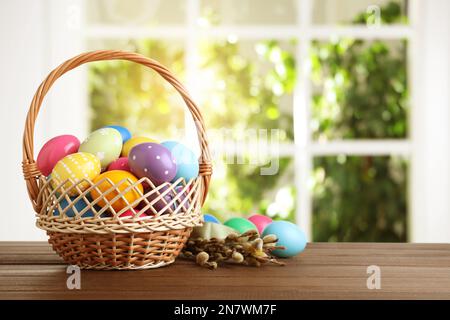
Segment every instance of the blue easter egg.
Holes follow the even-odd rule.
[[[210,222],[214,223],[221,224],[219,220],[214,216],[210,214],[206,214],[202,215],[204,216],[204,221],[206,222]]]
[[[197,177],[199,173],[199,164],[198,159],[194,152],[184,145],[175,141],[167,141],[160,144],[170,150],[173,156],[176,160],[177,167],[177,171],[176,175],[171,182],[173,182],[182,177],[187,181]]]
[[[297,225],[287,221],[275,221],[266,226],[262,235],[263,237],[270,234],[274,234],[278,238],[277,245],[285,247],[285,250],[277,249],[271,252],[275,255],[279,257],[291,257],[297,255],[305,249],[307,242],[306,237],[304,233]]]
[[[121,134],[123,142],[124,143],[130,139],[132,135],[131,135],[130,131],[126,128],[121,126],[115,125],[110,125],[105,127],[106,128],[112,128],[117,130]]]
[[[86,197],[87,201],[82,198],[77,201],[74,206],[69,209],[64,213],[68,217],[73,217],[76,215],[76,211],[77,211],[80,212],[86,208],[92,200],[88,197]],[[60,208],[61,206],[61,212],[60,210],[58,206],[57,206],[53,212],[54,217],[55,216],[62,216],[63,214],[62,215],[63,210],[69,206],[69,203],[71,203],[75,201],[77,197],[71,197],[69,202],[66,198],[62,199],[59,203]],[[94,213],[91,208],[82,215],[82,218],[85,218],[94,217]],[[75,212],[74,207],[76,210]]]

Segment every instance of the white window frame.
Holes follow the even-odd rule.
[[[299,23],[291,26],[269,26],[265,25],[245,26],[223,26],[203,28],[197,24],[200,14],[200,0],[186,0],[187,10],[186,26],[165,26],[148,28],[101,25],[83,25],[81,36],[82,40],[93,39],[147,38],[158,39],[184,39],[187,79],[187,85],[195,98],[195,75],[197,71],[197,49],[196,44],[200,37],[223,38],[233,35],[241,39],[298,39],[296,54],[299,80],[294,92],[294,143],[283,149],[286,156],[295,156],[295,182],[297,193],[296,219],[307,235],[308,239],[312,240],[312,196],[309,188],[311,176],[313,158],[317,156],[332,155],[401,155],[410,158],[409,217],[409,241],[415,242],[450,241],[450,198],[448,193],[450,178],[449,166],[450,160],[448,146],[450,135],[442,137],[442,131],[435,130],[435,123],[448,128],[450,123],[450,115],[442,109],[450,108],[449,61],[449,32],[443,34],[447,36],[437,39],[431,35],[443,28],[450,29],[447,17],[437,20],[433,15],[448,14],[450,10],[449,4],[444,0],[421,1],[410,0],[408,9],[410,21],[409,25],[391,25],[374,28],[357,26],[313,25],[311,20],[312,12],[312,0],[297,0]],[[405,139],[350,140],[321,143],[312,140],[309,124],[310,116],[311,90],[306,62],[311,41],[318,39],[327,40],[332,36],[342,36],[368,40],[373,39],[408,39],[409,81],[411,114],[409,123],[410,135]],[[426,64],[425,57],[440,59],[447,56],[447,61],[442,60],[439,66]],[[437,73],[443,86],[448,85],[446,94],[441,86],[434,87],[431,83]],[[442,52],[437,53],[430,47],[424,54],[424,44],[435,45],[438,40]],[[437,140],[441,150],[431,150],[427,146]],[[435,157],[440,159],[437,166],[430,164],[428,157]],[[82,0],[71,0],[83,8],[87,5]],[[77,102],[84,103],[86,115],[87,100],[86,96]],[[419,107],[431,101],[433,105],[429,108]],[[61,45],[52,41],[52,49]],[[431,192],[436,186],[440,189],[436,192]],[[52,5],[60,1],[51,0]],[[86,124],[85,118],[79,123]]]

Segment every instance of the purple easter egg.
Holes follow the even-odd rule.
[[[167,184],[166,186],[161,187],[158,192],[155,191],[151,193],[147,196],[147,201],[152,202],[162,194],[166,194],[163,196],[164,200],[161,199],[152,204],[156,211],[163,213],[166,211],[162,212],[161,212],[166,205],[173,199],[173,192],[171,191],[166,192],[168,188]],[[174,206],[170,207],[173,211],[174,207]],[[151,208],[147,211],[151,212]],[[145,205],[144,201],[142,204]]]
[[[178,199],[177,197],[176,205],[180,205],[184,200],[188,194],[188,191],[184,192],[183,191],[184,187],[182,186],[178,186],[174,188],[176,189],[175,190],[176,194],[180,194],[181,192],[181,195]],[[190,202],[189,204],[189,200],[188,200],[184,202],[184,209],[188,209]]]
[[[160,187],[159,192],[152,192],[147,196],[147,200],[151,203],[153,202],[153,208],[161,214],[169,213],[169,210],[162,210],[170,203],[171,205],[167,207],[175,211],[177,207],[183,202],[187,195],[187,193],[183,192],[183,187],[179,186],[175,187],[174,190],[167,191],[168,185]],[[189,206],[189,202],[187,199],[183,206],[186,211]],[[153,201],[158,198],[162,194],[164,194],[164,200],[160,199],[155,202]],[[142,202],[141,207],[142,208],[146,206],[146,202]],[[152,209],[148,209],[146,213],[153,213]],[[177,198],[172,204],[171,202],[176,196]],[[177,195],[181,193],[182,193],[178,198]]]
[[[139,178],[146,177],[150,179],[155,185],[159,185],[165,182],[169,182],[175,177],[177,170],[176,161],[171,152],[165,147],[156,143],[143,143],[137,145],[131,149],[128,157],[129,161],[129,166],[132,172]]]

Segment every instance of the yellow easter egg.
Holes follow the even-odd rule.
[[[128,157],[128,156],[130,152],[133,147],[139,144],[151,142],[155,143],[159,143],[155,140],[150,138],[145,137],[141,137],[137,136],[139,137],[133,137],[124,143],[122,150],[122,157]]]
[[[89,153],[80,152],[72,154],[66,156],[59,161],[57,163],[53,169],[51,175],[52,179],[51,183],[53,188],[56,188],[67,179],[70,179],[57,191],[61,193],[68,191],[68,195],[71,196],[79,195],[78,187],[80,191],[85,191],[90,185],[87,180],[92,180],[101,173],[101,164],[99,158]]]
[[[117,213],[118,212],[129,204],[133,207],[137,206],[139,203],[134,203],[143,193],[143,186],[139,184],[132,188],[128,188],[139,180],[134,175],[127,171],[119,170],[114,170],[110,171],[107,171],[93,179],[94,184],[98,184],[96,188],[91,191],[91,195],[94,201],[99,198],[101,199],[97,204],[101,206],[111,205]],[[120,198],[115,199],[119,194],[121,194]],[[124,193],[123,192],[127,189],[129,190]],[[115,186],[113,190],[113,186]]]

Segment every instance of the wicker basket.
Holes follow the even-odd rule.
[[[23,140],[23,171],[30,199],[37,214],[37,226],[47,231],[49,242],[57,253],[69,264],[74,264],[86,269],[123,270],[155,268],[172,263],[180,252],[194,227],[203,224],[201,209],[207,193],[212,170],[208,145],[202,116],[198,108],[182,85],[167,68],[155,61],[138,54],[128,52],[107,50],[84,53],[65,62],[52,71],[39,87],[33,99],[27,116]],[[66,180],[56,186],[39,171],[34,159],[33,140],[35,121],[44,98],[55,81],[68,71],[88,62],[119,59],[135,62],[154,70],[173,86],[183,98],[195,122],[201,149],[199,177],[186,182],[182,179],[156,187],[148,178],[143,178],[135,183],[125,180],[115,184],[108,180],[99,181],[95,184],[89,180],[76,181]],[[109,189],[93,201],[89,196],[90,192],[95,189],[100,192],[98,186],[103,183],[109,183]],[[136,201],[129,203],[124,194],[131,191],[138,194]],[[127,206],[119,211],[114,210],[113,205],[115,201],[124,201]],[[147,184],[150,191],[143,193],[136,185]],[[81,200],[88,206],[78,212],[77,204]],[[140,217],[139,210],[154,213],[149,216]],[[131,211],[128,216],[120,217],[127,210]],[[138,202],[141,209],[133,209]],[[89,210],[91,216],[85,216]],[[60,205],[65,199],[65,205]],[[71,210],[71,215],[66,214]]]

